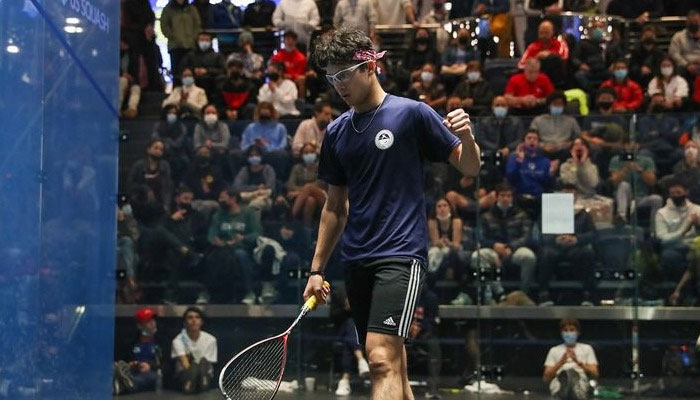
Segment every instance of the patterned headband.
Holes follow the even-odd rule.
[[[357,50],[354,55],[353,60],[360,61],[375,61],[382,58],[385,55],[386,51],[378,52],[371,50]]]

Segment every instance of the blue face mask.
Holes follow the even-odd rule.
[[[166,120],[169,124],[172,124],[176,122],[178,118],[176,114],[168,114],[167,113]]]
[[[563,114],[563,110],[565,109],[561,106],[550,106],[550,114],[553,116],[559,116]]]
[[[624,80],[627,76],[628,71],[625,69],[621,69],[623,70],[615,70],[613,71],[614,77],[618,80]]]
[[[192,86],[194,83],[194,78],[192,77],[183,77],[182,80],[182,84],[187,87]]]
[[[508,110],[508,108],[506,107],[494,107],[493,109],[493,113],[495,117],[502,118],[506,116],[507,116]]]
[[[572,345],[576,344],[578,336],[578,332],[572,332],[568,331],[566,332],[562,332],[561,335],[563,340],[566,345]]]
[[[302,158],[305,163],[308,164],[312,164],[316,162],[317,156],[315,153],[309,153],[307,154],[303,154]]]
[[[594,29],[591,35],[591,39],[597,42],[602,42],[604,37],[604,33],[602,29],[598,28]]]
[[[253,166],[260,165],[261,161],[261,157],[259,156],[250,156],[252,157],[248,157],[248,160],[249,164]]]

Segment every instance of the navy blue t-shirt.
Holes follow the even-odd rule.
[[[461,141],[442,124],[442,117],[426,104],[388,94],[372,121],[374,110],[361,114],[355,113],[353,118],[356,129],[362,130],[370,123],[370,127],[358,134],[351,126],[352,111],[346,112],[330,124],[322,144],[318,174],[320,180],[335,186],[347,186],[350,206],[347,224],[343,234],[341,252],[343,261],[347,263],[395,257],[417,258],[425,264],[428,239],[425,206],[423,168],[425,161],[446,162],[452,151]]]

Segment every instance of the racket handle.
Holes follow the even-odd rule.
[[[318,302],[316,295],[312,296],[305,302],[304,307],[308,309],[309,311],[313,311],[316,307]],[[324,280],[323,287],[327,289],[330,288],[330,283]]]

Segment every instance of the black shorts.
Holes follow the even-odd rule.
[[[364,345],[367,332],[383,333],[408,338],[410,326],[426,273],[424,264],[419,259],[399,258],[390,258],[363,262],[346,265],[346,290],[352,314],[357,330],[359,343]]]

